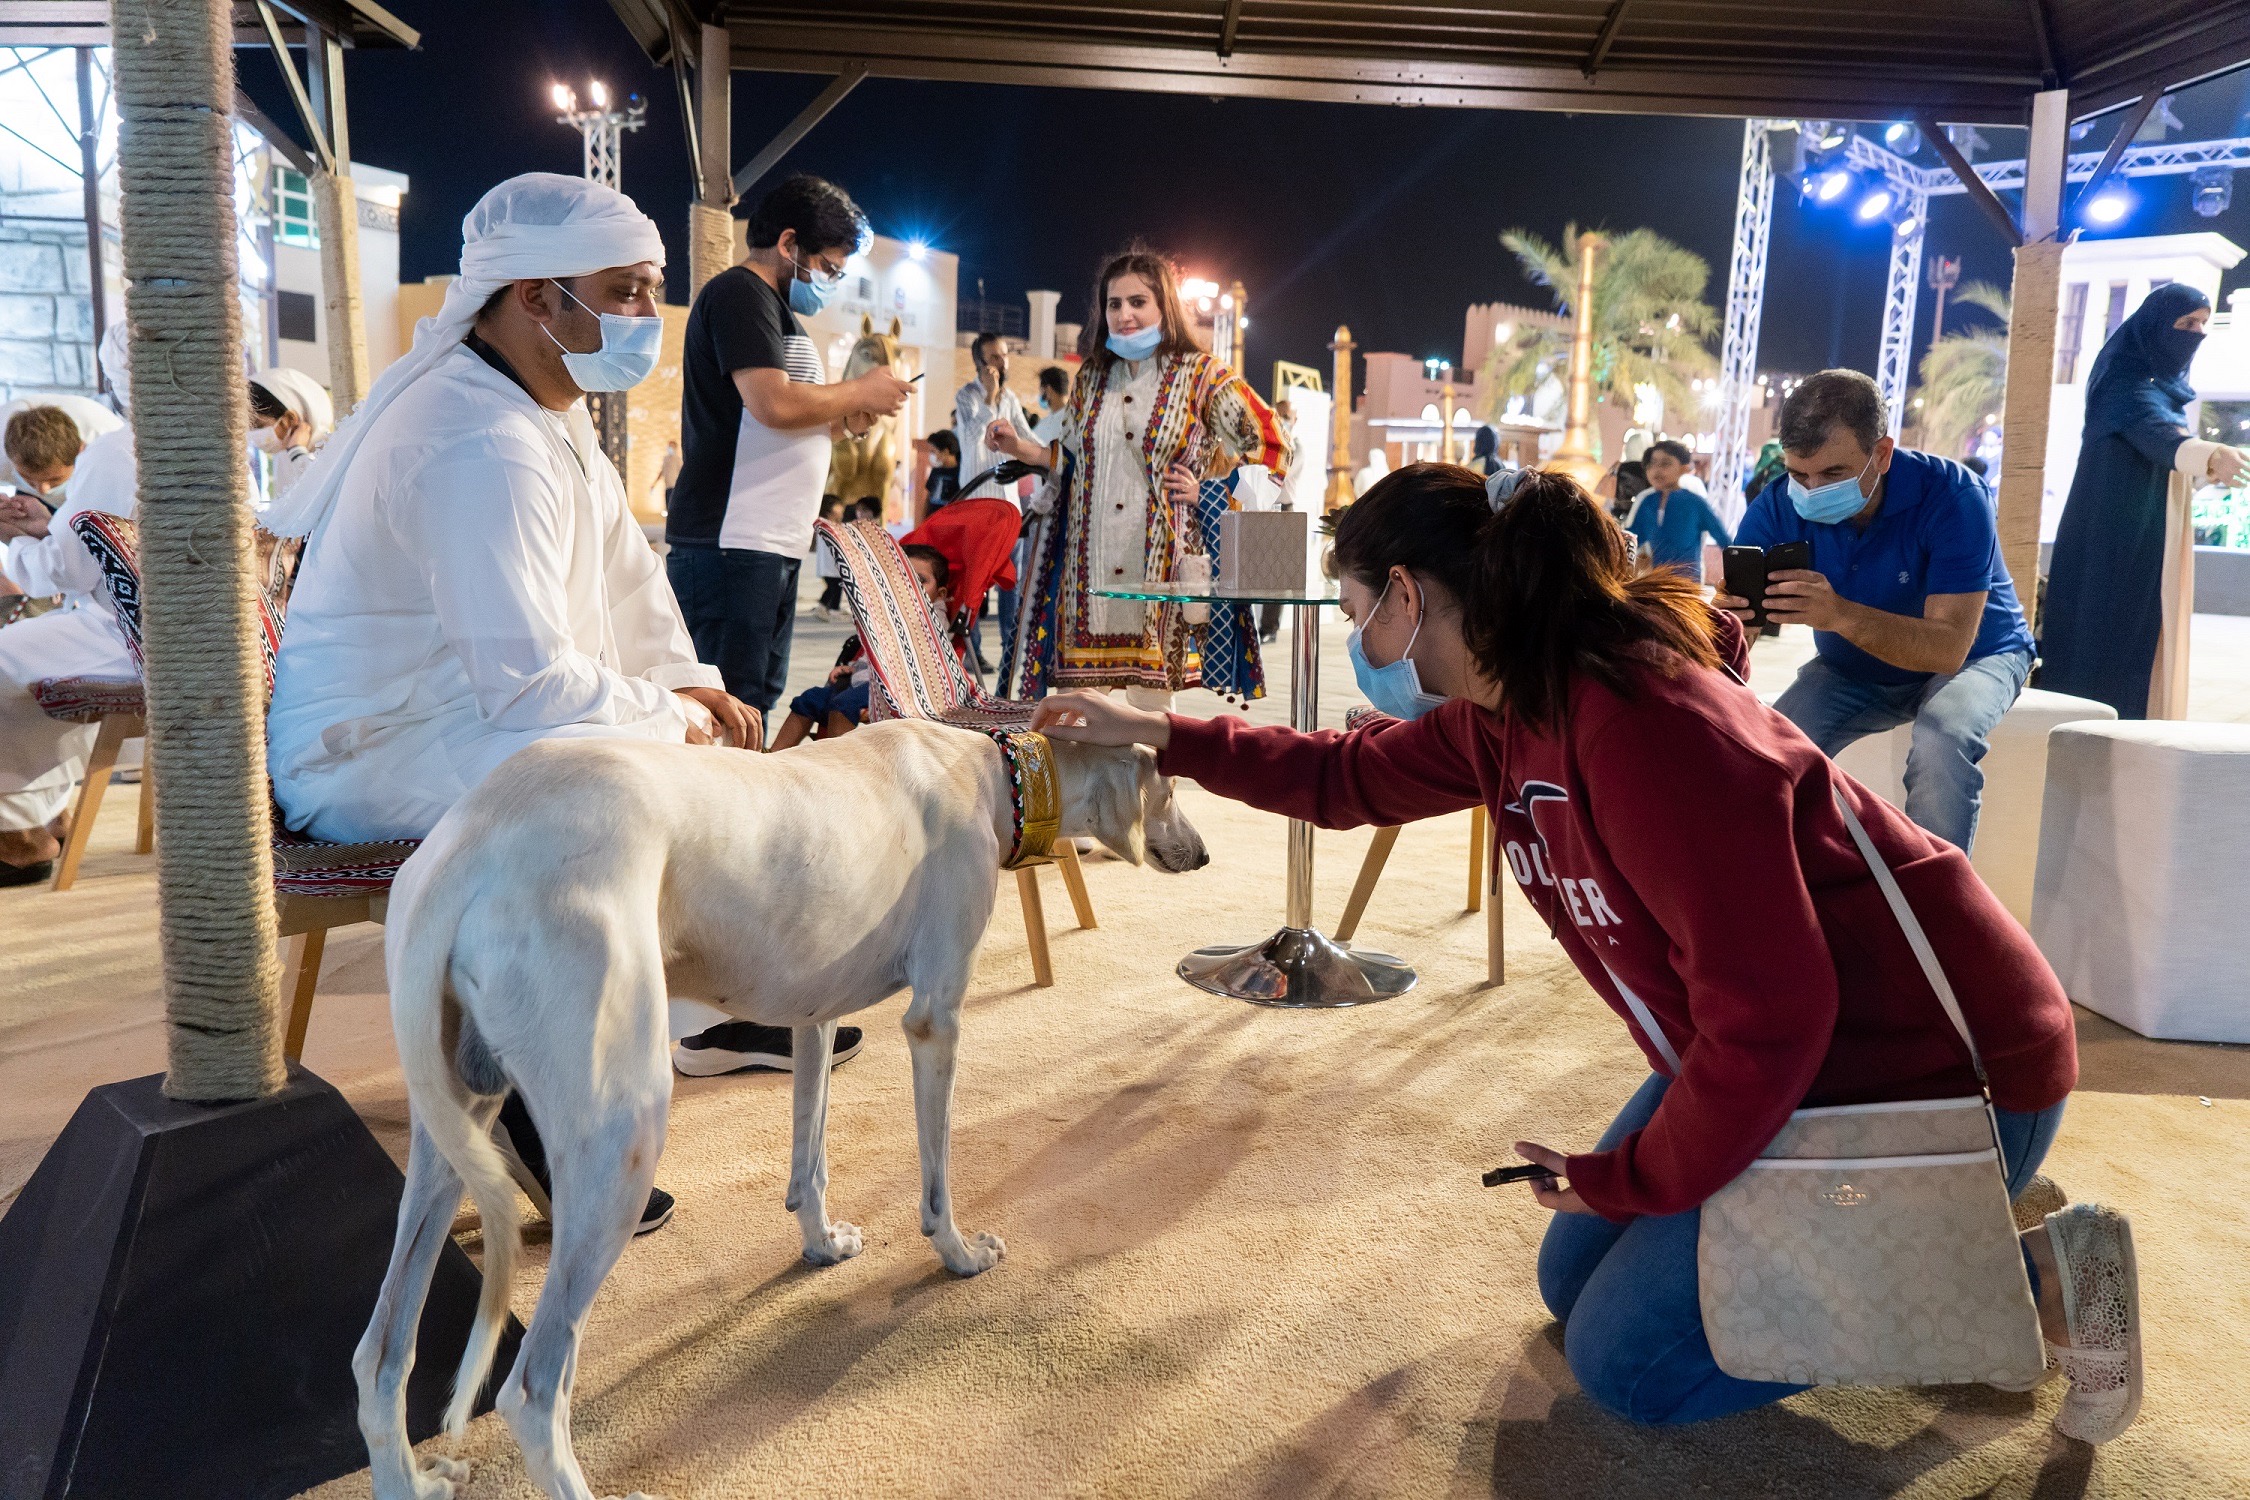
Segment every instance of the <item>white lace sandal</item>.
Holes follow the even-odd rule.
[[[2076,1204],[2047,1216],[2045,1223],[2060,1280],[2070,1345],[2050,1345],[2051,1354],[2070,1383],[2053,1425],[2066,1436],[2097,1445],[2118,1437],[2134,1422],[2142,1401],[2143,1378],[2137,1272],[2129,1218],[2097,1204]]]

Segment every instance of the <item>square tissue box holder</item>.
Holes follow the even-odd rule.
[[[1223,590],[1251,592],[1301,590],[1306,587],[1310,516],[1298,511],[1229,511],[1220,517],[1216,585]]]

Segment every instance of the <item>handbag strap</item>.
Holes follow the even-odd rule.
[[[1832,795],[1851,835],[1901,928],[1940,1004],[1967,1047],[1979,1085],[1989,1093],[1983,1062],[1955,993],[1923,929],[1894,876],[1839,787],[1832,787]]]

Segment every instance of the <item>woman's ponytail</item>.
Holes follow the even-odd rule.
[[[1573,678],[1589,675],[1620,693],[1630,692],[1630,669],[1672,659],[1716,668],[1715,618],[1697,586],[1667,569],[1635,577],[1631,548],[1622,529],[1576,481],[1556,471],[1526,471],[1497,511],[1487,502],[1485,478],[1462,466],[1424,463],[1406,466],[1379,483],[1346,512],[1336,534],[1336,565],[1376,589],[1395,565],[1441,585],[1460,604],[1464,642],[1480,673],[1500,685],[1503,709],[1534,728],[1552,725],[1567,711]]]

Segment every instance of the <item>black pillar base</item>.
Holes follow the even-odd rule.
[[[390,1253],[404,1177],[341,1095],[326,1082],[294,1066],[286,1089],[269,1099],[217,1107],[178,1103],[160,1095],[161,1074],[104,1086],[89,1094],[0,1223],[0,1500],[156,1500],[277,1500],[366,1465],[350,1358],[370,1318]],[[482,1281],[463,1250],[447,1244],[430,1290],[409,1390],[409,1429],[416,1440],[436,1434]],[[480,1411],[513,1360],[521,1330],[512,1318]]]

